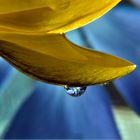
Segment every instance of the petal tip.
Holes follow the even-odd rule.
[[[129,65],[124,68],[124,72],[122,76],[124,76],[132,72],[136,69],[137,66],[135,64],[131,63],[129,63]]]
[[[127,67],[129,67],[129,73],[135,70],[137,66],[136,64],[131,63],[131,65]]]

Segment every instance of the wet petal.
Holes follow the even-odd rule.
[[[6,0],[6,2],[2,1],[0,3],[4,3],[0,7],[0,27],[2,28],[6,28],[17,31],[36,33],[36,32],[40,32],[63,33],[80,27],[98,18],[104,14],[116,5],[121,0],[100,0],[96,1],[90,0],[60,0],[61,1],[55,0],[46,0],[40,1],[34,0],[30,0],[30,3],[28,4],[27,0],[23,0],[22,4],[18,2],[14,2],[14,5],[12,9],[11,6],[12,0],[8,1]],[[8,11],[8,13],[5,12]]]
[[[125,75],[134,70],[136,66],[130,62],[114,57],[114,56],[95,51],[79,47],[73,44],[64,37],[64,35],[55,34],[43,35],[26,35],[2,32],[0,34],[0,53],[3,57],[20,70],[25,73],[37,79],[47,82],[55,84],[76,86],[87,85],[97,84],[107,82],[109,81]]]
[[[53,9],[60,6],[61,4],[65,3],[66,0],[58,0],[60,1],[54,0],[21,0],[23,1],[15,0],[0,0],[0,14],[4,14],[16,12],[28,10],[35,9],[35,8],[50,7],[52,9]]]

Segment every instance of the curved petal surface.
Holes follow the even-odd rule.
[[[100,0],[96,1],[90,0],[84,1],[86,0],[59,0],[61,1],[55,0],[46,0],[40,1],[34,0],[30,0],[28,5],[27,0],[22,1],[23,4],[20,3],[15,1],[13,6],[11,9],[11,6],[12,0],[0,1],[2,4],[0,7],[0,28],[7,28],[15,31],[19,31],[31,33],[41,32],[62,33],[78,28],[98,18],[104,14],[116,5],[121,0]],[[5,13],[7,9],[8,13]]]
[[[55,84],[76,86],[89,85],[104,83],[120,77],[125,75],[134,70],[136,66],[129,62],[104,53],[99,52],[79,47],[69,41],[62,35],[57,34],[41,35],[26,35],[10,33],[2,32],[0,34],[0,55],[20,70],[25,73],[33,77],[43,81]]]

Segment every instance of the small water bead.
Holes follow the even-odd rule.
[[[108,82],[104,83],[100,84],[100,85],[105,86],[107,86],[111,83]]]
[[[66,85],[67,86],[64,86],[66,93],[71,96],[75,97],[82,96],[80,95],[84,94],[85,91],[87,87],[70,87]]]

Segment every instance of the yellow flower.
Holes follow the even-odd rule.
[[[90,85],[104,83],[125,75],[129,73],[134,70],[136,66],[129,62],[113,56],[99,52],[83,48],[80,47],[72,43],[65,37],[63,33],[80,27],[98,18],[104,14],[116,5],[120,0],[53,0],[23,0],[19,2],[19,0],[0,0],[0,55],[19,70],[30,76],[43,81],[55,84],[63,85],[80,86]]]

